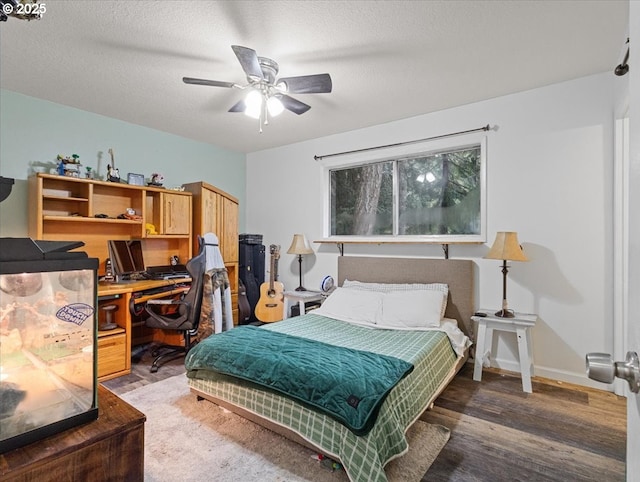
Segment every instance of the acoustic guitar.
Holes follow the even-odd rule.
[[[277,281],[277,269],[280,247],[276,245],[270,245],[270,280],[261,284],[260,289],[260,297],[255,308],[255,314],[257,319],[262,322],[269,323],[283,320],[284,298],[283,294],[284,288],[283,283]]]

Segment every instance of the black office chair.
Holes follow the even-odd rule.
[[[206,269],[206,259],[203,239],[199,238],[199,253],[186,263],[186,268],[192,280],[190,288],[180,299],[172,300],[150,300],[145,303],[145,310],[149,316],[145,322],[146,327],[178,331],[183,333],[184,339],[184,346],[179,346],[163,344],[153,347],[151,353],[155,358],[150,369],[152,373],[156,373],[162,362],[163,363],[186,355],[192,346],[192,336],[196,336],[200,318],[203,295],[204,277]]]

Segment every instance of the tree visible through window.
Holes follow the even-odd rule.
[[[393,234],[392,212],[393,196],[392,162],[383,162],[346,169],[331,171],[331,233],[338,235],[388,235]]]
[[[408,236],[451,235],[480,235],[482,231],[481,207],[482,199],[482,158],[480,144],[468,147],[349,167],[330,169],[330,234],[334,236],[378,236],[393,235]]]

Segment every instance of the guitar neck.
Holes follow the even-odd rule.
[[[279,253],[279,246],[275,245],[271,245],[270,249],[271,253],[270,266],[270,281],[269,286],[271,291],[273,291],[275,283],[277,280],[278,261]]]
[[[275,273],[276,267],[275,257],[272,254],[270,262],[270,289],[273,290],[276,279]]]
[[[276,282],[278,279],[278,263],[277,259],[274,259],[272,269],[272,284]]]

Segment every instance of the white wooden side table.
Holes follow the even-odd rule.
[[[473,380],[481,382],[484,358],[490,357],[492,347],[494,330],[508,332],[515,332],[517,336],[523,391],[527,393],[532,393],[531,375],[533,375],[532,346],[531,330],[535,325],[538,317],[534,314],[515,313],[514,318],[505,318],[499,317],[494,314],[497,310],[482,310],[476,313],[483,313],[487,316],[474,315],[471,319],[478,323],[476,351],[475,355]]]
[[[283,310],[284,310],[283,319],[289,318],[289,313],[290,303],[295,302],[299,304],[300,312],[299,310],[300,315],[305,314],[305,304],[318,301],[322,302],[326,296],[321,292],[308,290],[306,291],[286,291],[283,293],[284,297]]]

